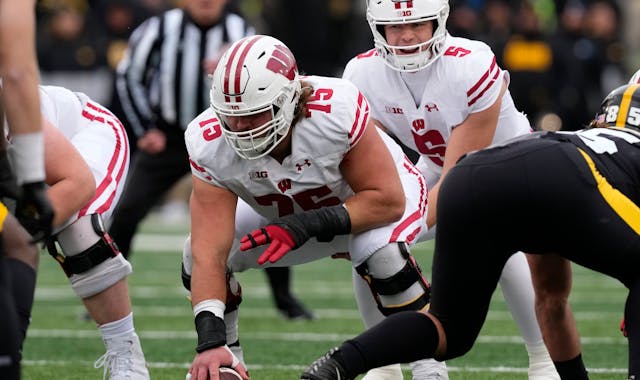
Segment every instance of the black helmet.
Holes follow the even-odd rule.
[[[604,99],[601,105],[599,114],[596,118],[598,122],[602,122],[608,126],[620,128],[625,127],[629,127],[640,130],[640,84],[628,84],[617,88],[610,92]]]

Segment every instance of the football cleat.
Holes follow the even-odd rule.
[[[312,320],[316,319],[316,318],[312,311],[308,309],[296,298],[292,296],[289,296],[288,302],[281,304],[277,306],[278,310],[283,317],[288,320],[294,321],[307,320]]]
[[[431,358],[429,359],[424,359],[409,363],[412,370],[413,379],[430,380],[449,380],[447,368],[445,362],[441,362]]]
[[[375,368],[368,371],[361,380],[402,380],[404,379],[402,371],[400,364],[393,364],[387,366]]]
[[[303,373],[300,378],[300,380],[353,380],[353,377],[348,377],[342,364],[334,357],[339,351],[337,347],[331,349],[324,355],[312,363]]]
[[[146,364],[138,336],[134,333],[131,335],[113,338],[104,340],[108,351],[98,359],[94,364],[94,368],[104,367],[103,380],[107,378],[108,373],[108,380],[149,380],[150,376]]]

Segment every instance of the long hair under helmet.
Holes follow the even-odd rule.
[[[213,75],[212,86],[210,93],[211,107],[220,118],[223,126],[222,130],[226,140],[239,156],[246,159],[257,159],[270,153],[287,135],[290,129],[301,90],[296,60],[287,46],[273,37],[262,35],[254,35],[239,40],[232,44],[222,57]],[[258,127],[251,130],[235,132],[229,128],[228,117],[255,115],[270,110],[271,120]]]
[[[367,20],[373,35],[375,48],[386,64],[395,70],[405,72],[416,71],[426,67],[436,60],[442,53],[447,34],[446,23],[449,13],[449,5],[448,0],[367,0]],[[393,46],[387,42],[384,32],[384,26],[392,24],[404,24],[421,22],[433,21],[433,37],[425,42],[409,46]],[[396,48],[408,50],[418,48],[417,52],[413,54],[402,55],[395,52]]]
[[[640,131],[640,84],[628,84],[619,87],[610,92],[604,99],[600,107],[600,112],[596,118],[600,123],[604,123],[610,127],[615,127],[619,128],[628,127]]]

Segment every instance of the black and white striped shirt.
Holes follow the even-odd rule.
[[[175,8],[147,20],[132,33],[126,53],[117,70],[116,86],[122,107],[130,127],[138,138],[150,129],[157,128],[166,131],[184,130],[190,121],[209,105],[209,91],[211,84],[204,62],[208,60],[217,60],[228,45],[255,32],[245,19],[235,13],[225,13],[217,24],[206,27],[197,26],[184,9]]]

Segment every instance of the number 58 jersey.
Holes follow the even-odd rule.
[[[222,125],[213,110],[207,109],[190,123],[185,133],[185,138],[193,175],[210,184],[230,190],[242,199],[258,213],[267,219],[313,209],[341,204],[354,193],[340,171],[340,164],[344,156],[359,142],[369,119],[369,106],[365,97],[349,82],[343,79],[314,76],[302,77],[304,83],[314,89],[307,103],[307,112],[291,129],[291,153],[280,163],[268,155],[252,160],[244,159],[237,155],[226,141],[221,131]],[[424,180],[415,167],[408,162],[400,147],[387,136],[380,132],[395,162],[400,176],[411,176],[416,188],[421,188],[424,206],[426,202],[426,188]]]

